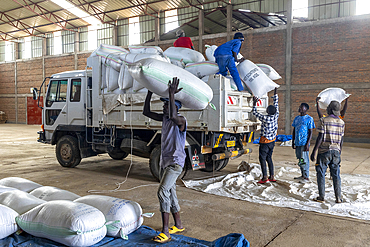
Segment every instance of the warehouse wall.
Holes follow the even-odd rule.
[[[289,125],[297,114],[297,110],[301,102],[307,102],[310,106],[308,114],[314,117],[315,123],[319,123],[315,108],[315,99],[318,93],[327,87],[339,87],[343,88],[352,95],[349,100],[349,106],[345,117],[346,127],[346,140],[370,142],[370,129],[367,125],[370,120],[369,110],[370,106],[370,85],[369,81],[370,59],[370,15],[347,17],[307,23],[294,23],[292,31],[292,59],[291,85],[285,85],[286,41],[286,35],[287,31],[285,26],[252,30],[244,32],[246,38],[241,51],[244,56],[255,63],[263,63],[271,65],[283,78],[276,81],[281,86],[278,91],[280,100],[279,134],[288,134],[285,129],[286,120]],[[44,66],[43,59],[19,60],[15,63],[0,63],[0,110],[5,111],[8,115],[9,122],[25,123],[25,96],[30,96],[28,88],[41,85],[44,72],[46,76],[67,70],[84,69],[86,65],[86,59],[91,53],[85,52],[83,53],[44,57]],[[210,35],[203,35],[203,44],[218,45],[226,42],[226,33]],[[163,50],[173,45],[174,40],[158,42]],[[199,49],[198,37],[192,37],[195,49]],[[289,102],[285,102],[287,92],[291,92]],[[15,94],[15,84],[18,93],[16,101]],[[290,107],[290,111],[286,112],[286,105]],[[18,115],[14,114],[17,106]],[[147,45],[155,45],[154,42]],[[18,68],[16,73],[14,67]]]

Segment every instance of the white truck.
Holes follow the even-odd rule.
[[[56,156],[59,163],[64,167],[75,167],[80,163],[81,159],[103,153],[108,153],[112,159],[121,160],[131,154],[142,157],[149,158],[149,164],[151,172],[155,178],[159,180],[159,171],[161,123],[145,117],[142,113],[146,93],[123,93],[119,94],[105,93],[102,89],[102,65],[100,57],[88,57],[86,70],[70,71],[55,74],[45,79],[43,85],[48,78],[49,80],[42,110],[42,131],[38,132],[39,136],[38,142],[56,145]],[[252,114],[253,97],[250,93],[231,90],[229,79],[219,75],[210,75],[208,85],[213,89],[213,97],[212,102],[216,109],[209,107],[203,110],[194,110],[183,107],[179,112],[188,120],[186,144],[187,156],[185,168],[182,177],[184,177],[188,169],[199,169],[206,171],[221,170],[226,166],[230,158],[235,158],[252,151],[246,144],[254,139],[253,133],[260,129],[260,123]],[[151,107],[152,111],[162,112],[163,104],[158,97],[152,97]],[[258,111],[265,111],[268,101],[267,95],[257,103]],[[38,90],[34,88],[34,99],[38,99]]]

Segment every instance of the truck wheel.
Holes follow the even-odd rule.
[[[150,170],[154,178],[159,182],[161,178],[160,177],[160,164],[161,146],[159,145],[153,149],[150,155],[149,164]],[[187,172],[188,168],[188,164],[189,163],[185,162],[184,168],[181,174],[180,174],[179,178],[182,179],[184,178]]]
[[[215,170],[220,171],[224,168],[225,168],[229,161],[229,158],[225,158],[227,159],[219,160],[220,162],[219,163],[219,167]]]
[[[110,152],[108,152],[108,154],[112,159],[117,160],[122,160],[128,156],[128,153],[125,152],[120,150],[114,150]]]
[[[76,166],[80,163],[81,159],[80,153],[77,140],[74,136],[65,135],[58,140],[56,147],[56,155],[57,159],[61,166],[66,167],[72,168]]]

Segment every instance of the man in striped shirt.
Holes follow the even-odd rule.
[[[319,196],[313,199],[319,202],[324,202],[325,192],[325,174],[328,166],[329,166],[331,175],[333,179],[334,190],[337,204],[342,202],[341,193],[341,185],[340,170],[341,154],[345,125],[344,121],[340,117],[341,104],[337,101],[332,101],[327,108],[328,116],[320,118],[320,126],[316,129],[319,133],[316,143],[311,155],[311,160],[315,161],[316,152],[318,151],[317,160],[315,167],[316,168]]]
[[[261,136],[259,144],[260,144],[259,151],[259,159],[261,167],[262,173],[262,179],[257,183],[263,184],[268,181],[272,182],[276,182],[274,175],[274,169],[272,159],[272,155],[275,144],[276,136],[277,135],[279,111],[278,102],[277,88],[275,88],[273,97],[274,104],[267,107],[266,111],[268,115],[264,115],[258,112],[256,106],[258,98],[254,97],[253,100],[253,108],[252,112],[261,122]],[[266,161],[267,161],[270,175],[271,176],[267,177]]]

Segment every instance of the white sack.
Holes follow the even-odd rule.
[[[132,87],[133,85],[133,78],[130,73],[128,69],[126,63],[125,66],[125,70],[124,72],[122,84],[120,88],[123,89],[127,89]]]
[[[107,67],[106,70],[106,83],[108,90],[109,91],[113,91],[119,87],[118,82],[120,72],[117,71],[111,67]]]
[[[0,185],[0,194],[8,191],[18,190],[18,189],[11,187]]]
[[[36,188],[43,186],[39,184],[34,182],[27,179],[22,178],[18,177],[8,177],[0,180],[0,185],[11,187],[18,189],[22,191],[29,192]]]
[[[12,209],[6,206],[2,205],[0,205],[0,239],[1,239],[5,238],[14,233],[18,230],[18,226],[16,223],[15,219],[18,215],[18,213]]]
[[[124,75],[126,71],[126,66],[127,68],[126,64],[123,63],[121,66],[118,79],[118,85],[119,89],[123,89],[123,87]]]
[[[118,237],[126,238],[128,234],[130,234],[141,226],[143,222],[142,212],[142,208],[138,203],[131,201],[113,197],[97,195],[88,195],[75,200],[75,202],[83,203],[94,207],[100,210],[104,214],[106,221],[116,221],[115,223],[107,226],[107,236]]]
[[[272,80],[277,80],[282,78],[270,65],[264,64],[255,64]]]
[[[260,98],[270,91],[277,87],[279,87],[279,85],[274,82],[259,68],[252,62],[249,60],[245,60],[237,66],[237,69],[239,73],[241,79],[248,88],[253,95],[259,98]]]
[[[156,46],[129,46],[130,53],[137,53],[154,54],[163,54],[163,50],[160,47]]]
[[[0,194],[0,204],[4,205],[9,207],[15,211],[20,214],[22,214],[32,209],[41,204],[47,202],[34,196],[26,192],[18,190],[13,190],[15,191],[10,191]]]
[[[207,83],[208,83],[209,77],[209,75],[202,77],[201,80]]]
[[[339,88],[327,88],[319,93],[318,96],[322,98],[319,101],[319,107],[322,109],[326,109],[332,100],[335,100],[339,102],[340,103],[344,100],[350,96],[350,94],[347,94],[343,89]]]
[[[77,199],[81,197],[80,196],[76,194],[69,191],[50,186],[42,186],[29,193],[34,196],[36,196],[35,197],[46,201],[59,200],[67,200],[72,201]]]
[[[170,59],[170,63],[184,69],[185,67],[185,65],[181,59],[180,61],[178,60]]]
[[[208,75],[215,74],[218,72],[219,72],[219,68],[217,64],[213,62],[207,61],[203,61],[205,62],[193,63],[188,63],[184,69],[188,71],[199,78],[202,78]]]
[[[137,81],[135,80],[133,81],[132,92],[136,93],[134,92],[137,92],[142,89],[146,87],[144,86]]]
[[[205,52],[206,56],[209,61],[215,62],[214,51],[219,47],[215,45],[210,46],[212,45],[205,45],[206,49]]]
[[[102,212],[91,206],[85,204],[62,200],[56,201],[47,202],[35,208],[20,216],[16,217],[16,221],[20,228],[31,235],[38,237],[46,238],[68,246],[90,246],[95,244],[102,240],[105,237],[107,229],[105,225],[105,218]]]
[[[129,54],[124,54],[120,55],[120,59],[125,62],[128,63],[133,63],[146,58],[151,58],[166,62],[170,62],[168,58],[162,54],[148,54],[142,53],[136,54],[138,53],[127,53]]]
[[[117,95],[121,94],[125,94],[126,92],[126,90],[121,89],[117,88],[117,89],[113,91],[113,94],[119,94]]]
[[[182,59],[185,64],[190,63],[195,63],[205,61],[204,56],[199,52],[188,48],[178,47],[170,47],[164,51],[164,54],[170,58],[172,60],[176,60],[181,61]]]
[[[119,71],[120,67],[123,61],[119,59],[119,55],[123,53],[124,54],[129,52],[125,49],[117,46],[102,44],[89,56],[100,56],[102,59],[102,64],[105,64],[112,67],[116,70]]]
[[[187,108],[199,110],[204,109],[213,98],[213,91],[208,85],[198,78],[187,71],[176,66],[155,59],[147,58],[128,66],[130,73],[134,79],[151,91],[163,97],[168,97],[168,82],[172,80],[173,76],[179,78],[179,88],[183,88],[179,93],[175,94],[175,99],[180,101]]]
[[[106,76],[107,66],[105,66],[104,64],[100,67],[102,68],[101,73],[101,89],[103,89],[107,88],[106,80]]]

